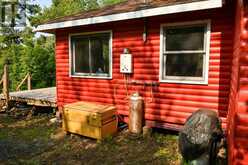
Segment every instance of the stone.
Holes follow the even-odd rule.
[[[49,120],[51,123],[57,123],[58,122],[56,117]]]
[[[199,158],[203,155],[208,153],[214,139],[222,135],[221,123],[218,117],[216,112],[209,110],[204,109],[200,109],[192,114],[187,120],[184,126],[180,132],[179,135],[179,149],[182,155],[185,160],[195,160]],[[202,160],[204,159],[199,159]]]

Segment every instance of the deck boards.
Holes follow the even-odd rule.
[[[14,101],[25,102],[30,105],[43,106],[57,107],[56,100],[56,87],[51,87],[49,88],[45,88],[29,90],[14,92],[10,92],[10,100]],[[4,99],[3,94],[1,94],[0,97],[2,99]]]

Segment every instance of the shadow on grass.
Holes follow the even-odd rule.
[[[6,118],[0,117],[1,124],[5,126],[0,129],[0,164],[78,164],[93,164],[91,165],[105,164],[166,164],[170,165],[179,164],[180,158],[177,146],[177,134],[169,134],[160,130],[155,130],[151,138],[144,138],[141,136],[131,136],[125,129],[115,137],[109,137],[100,142],[95,140],[79,136],[67,136],[60,138],[52,138],[53,134],[61,132],[57,125],[53,124],[49,124],[49,117],[45,116],[37,117],[26,120],[14,120]]]

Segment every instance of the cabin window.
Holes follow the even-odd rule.
[[[161,40],[162,38],[161,47],[162,48],[161,55],[161,81],[167,82],[184,83],[198,83],[202,84],[207,83],[208,75],[208,62],[209,54],[210,26],[209,21],[202,21],[204,22],[174,24],[164,25],[161,28]]]
[[[72,35],[70,36],[71,65],[71,75],[74,76],[84,77],[95,78],[110,78],[111,76],[111,33],[107,32],[102,32],[104,33],[84,34],[76,35]]]

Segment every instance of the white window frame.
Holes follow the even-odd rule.
[[[107,30],[109,31],[97,31],[93,32],[75,33],[70,33],[68,38],[69,42],[69,76],[72,77],[84,78],[99,79],[112,79],[112,39],[113,33],[112,35],[112,30]],[[108,33],[110,34],[109,45],[109,72],[108,76],[100,75],[88,75],[88,73],[83,73],[75,72],[75,57],[72,52],[72,46],[73,46],[71,42],[71,38],[74,36],[94,35],[95,34],[102,34],[104,33]]]
[[[159,78],[160,82],[169,83],[173,83],[192,84],[203,84],[207,85],[208,83],[209,62],[210,46],[211,26],[211,20],[201,20],[203,21],[180,22],[175,23],[161,24],[160,29],[160,65]],[[179,27],[188,26],[190,27],[196,25],[203,25],[201,24],[206,24],[206,29],[204,43],[203,68],[203,72],[202,77],[190,77],[184,76],[186,77],[180,76],[164,76],[165,72],[165,65],[166,55],[164,55],[165,43],[165,41],[164,28],[169,27],[174,27],[178,26]],[[175,51],[175,53],[181,53],[185,52],[190,53],[190,51]],[[196,53],[196,51],[193,52]]]

